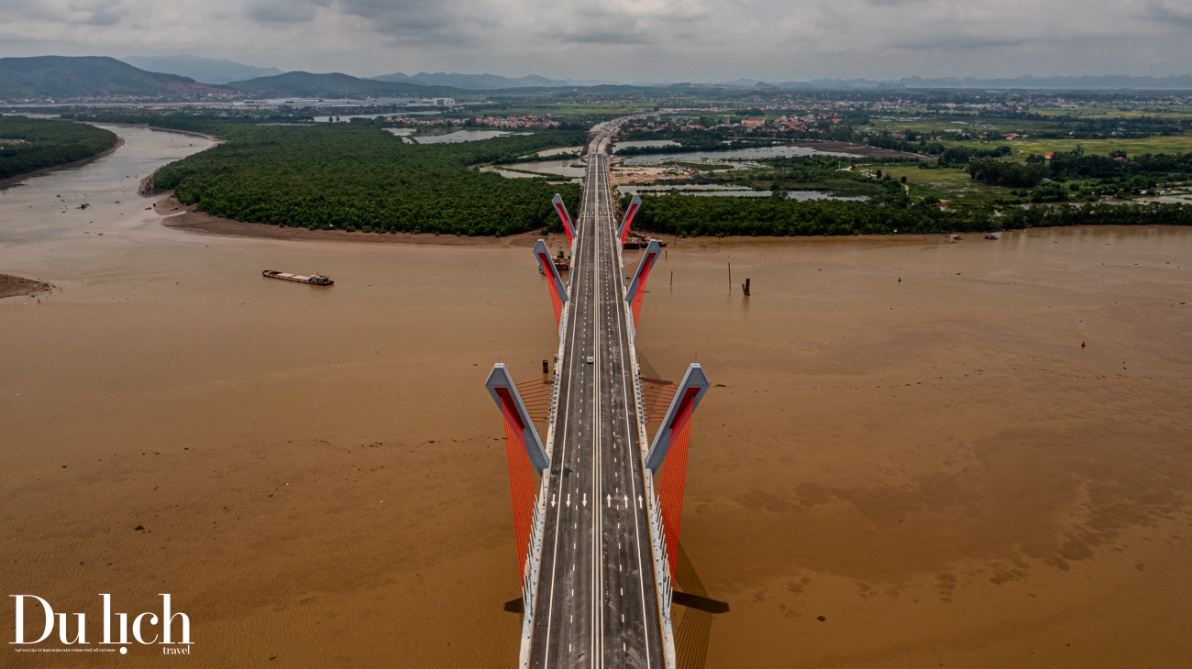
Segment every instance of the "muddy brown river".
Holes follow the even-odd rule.
[[[86,612],[90,642],[100,638],[101,592],[122,612],[161,611],[161,592],[192,621],[191,659],[163,657],[159,646],[132,644],[128,653],[21,653],[5,643],[2,666],[284,666],[513,667],[521,618],[502,609],[520,590],[500,418],[481,384],[493,362],[505,361],[518,381],[537,379],[556,344],[549,298],[528,247],[374,244],[219,237],[166,228],[135,188],[155,167],[208,146],[204,138],[118,127],[126,146],[88,166],[41,176],[0,192],[0,272],[49,281],[53,293],[0,300],[0,580],[6,595],[39,595],[58,612]],[[1192,665],[1192,399],[1192,229],[1141,227],[1011,232],[998,241],[674,241],[655,268],[636,339],[647,373],[675,380],[697,359],[714,383],[695,417],[686,489],[679,588],[729,604],[727,614],[675,608],[680,667],[1148,667]],[[332,275],[337,285],[326,289],[261,278],[263,268]],[[14,599],[6,598],[0,617],[6,643],[14,640]],[[29,604],[25,629],[41,633],[40,608]]]

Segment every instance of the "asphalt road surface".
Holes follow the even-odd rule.
[[[649,538],[648,504],[643,491],[643,467],[638,441],[637,422],[623,298],[623,271],[619,263],[608,175],[607,134],[601,133],[592,141],[571,277],[568,326],[562,362],[558,414],[551,463],[541,571],[530,658],[532,667],[664,667],[657,595]]]

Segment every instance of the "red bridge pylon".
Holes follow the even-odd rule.
[[[669,563],[672,575],[675,570],[681,521],[692,414],[710,385],[699,364],[693,363],[689,367],[677,389],[646,457],[646,467],[655,472],[662,467],[659,495]]]

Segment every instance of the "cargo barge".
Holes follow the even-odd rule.
[[[295,274],[273,270],[263,270],[262,274],[266,277],[291,281],[313,285],[324,286],[329,286],[333,285],[334,281],[328,277],[317,273],[313,275],[305,275]]]

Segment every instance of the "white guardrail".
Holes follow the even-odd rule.
[[[528,553],[523,572],[522,590],[524,611],[521,644],[519,656],[519,666],[527,669],[530,665],[530,659],[536,602],[541,571],[542,549],[546,511],[546,500],[551,478],[551,469],[549,464],[542,474],[540,487],[535,499]],[[552,454],[556,428],[556,422],[561,381],[564,349],[568,324],[568,311],[564,308],[559,329],[559,347],[556,356],[547,435],[544,446],[548,454]],[[571,287],[567,285],[569,295]]]
[[[631,305],[624,298],[624,293],[620,301],[625,313],[632,374],[635,388],[634,394],[638,421],[640,467],[643,473],[644,497],[647,501],[651,531],[651,548],[653,557],[659,620],[662,633],[665,668],[670,669],[676,668],[676,655],[671,614],[671,602],[673,594],[672,576],[670,572],[659,498],[654,491],[653,479],[644,465],[649,446],[646,430],[646,417],[641,382],[640,366],[637,359],[635,339],[636,334]],[[618,265],[623,279],[624,273],[624,264],[621,250],[618,244]]]

